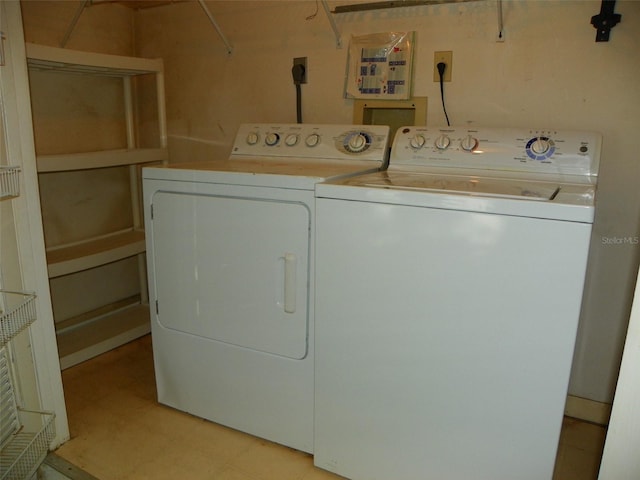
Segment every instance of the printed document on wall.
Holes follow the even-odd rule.
[[[414,32],[388,32],[359,36],[352,36],[350,41],[345,92],[345,97],[349,98],[402,99],[409,99],[411,95],[412,65],[414,42]]]

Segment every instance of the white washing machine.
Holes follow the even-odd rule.
[[[388,170],[316,186],[316,312],[315,465],[355,480],[548,480],[552,478],[578,322],[592,225],[601,138],[597,134],[548,130],[436,128],[405,127],[396,132]]]
[[[313,451],[314,297],[314,186],[319,181],[379,170],[386,163],[388,148],[388,127],[342,125],[281,125],[249,124],[240,126],[229,160],[143,169],[143,183],[152,334],[158,400],[165,405],[307,452]]]

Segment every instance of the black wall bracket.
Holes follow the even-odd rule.
[[[621,21],[621,15],[614,13],[615,5],[615,0],[603,0],[602,3],[600,13],[591,17],[591,24],[597,29],[596,42],[607,42],[609,39],[611,29]]]

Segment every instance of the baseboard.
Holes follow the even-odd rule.
[[[565,405],[565,415],[582,420],[602,425],[608,425],[612,407],[611,404],[599,402],[575,396],[569,395]]]

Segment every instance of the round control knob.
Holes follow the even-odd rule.
[[[417,134],[411,138],[409,142],[410,146],[415,149],[420,149],[425,146],[426,141],[425,137],[421,134]]]
[[[259,139],[259,135],[255,132],[250,132],[247,136],[246,141],[248,145],[254,145],[258,143]]]
[[[532,142],[530,147],[531,151],[538,155],[542,155],[549,151],[551,146],[548,138],[544,137],[538,137]]]
[[[305,144],[309,147],[314,147],[320,143],[320,135],[315,133],[308,135],[305,140]]]
[[[298,142],[299,137],[298,136],[297,134],[291,134],[286,137],[285,142],[287,146],[295,146]]]
[[[369,145],[369,140],[365,133],[356,133],[350,136],[349,136],[345,144],[345,148],[350,152],[357,153],[361,152],[367,149]]]
[[[280,138],[279,134],[271,132],[272,133],[267,134],[266,138],[265,139],[265,143],[270,146],[274,146],[279,142]]]
[[[440,150],[444,150],[448,148],[450,144],[450,139],[447,135],[443,134],[442,134],[435,140],[434,144],[436,148]]]
[[[468,151],[472,151],[476,149],[478,145],[478,140],[471,135],[467,135],[461,142],[460,145],[463,150]]]

